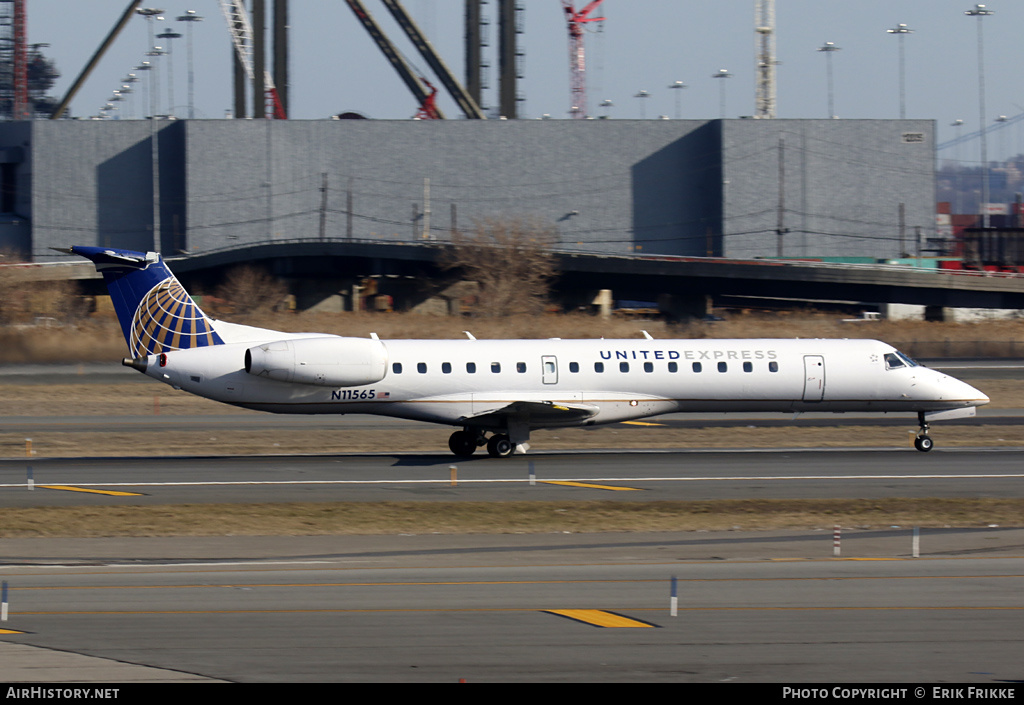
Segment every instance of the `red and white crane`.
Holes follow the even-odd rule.
[[[571,104],[570,112],[574,119],[585,119],[588,115],[585,73],[586,69],[583,25],[586,23],[604,21],[605,17],[591,17],[589,16],[604,0],[594,0],[578,11],[575,9],[573,0],[561,0],[568,24],[570,63],[570,82]]]

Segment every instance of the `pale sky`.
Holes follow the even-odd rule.
[[[776,0],[778,118],[828,118],[827,59],[832,58],[835,113],[841,118],[894,119],[899,117],[899,42],[905,42],[906,117],[936,120],[939,143],[979,128],[978,18],[965,16],[976,4],[957,0]],[[607,18],[602,27],[591,23],[587,39],[590,114],[602,115],[601,100],[613,101],[606,113],[613,119],[676,117],[691,119],[719,118],[721,82],[725,84],[727,118],[754,114],[755,72],[754,0],[605,0],[596,13]],[[415,113],[417,104],[342,0],[291,0],[291,118],[318,120],[349,109],[377,119],[406,119]],[[127,0],[28,0],[28,42],[51,44],[43,50],[63,75],[52,93],[61,98],[128,4]],[[524,75],[518,88],[525,98],[520,117],[567,119],[570,105],[567,32],[560,0],[519,0],[525,8]],[[158,33],[169,25],[183,33],[186,25],[173,19],[192,8],[206,19],[194,25],[197,118],[221,119],[232,106],[229,33],[216,0],[170,0],[143,4],[165,10],[165,21],[155,23]],[[1024,114],[1019,66],[1024,65],[1024,2],[1003,0],[985,4],[994,14],[983,19],[986,118],[993,127],[998,117]],[[134,18],[72,103],[71,112],[80,118],[96,114],[128,73],[145,58],[149,38],[145,19]],[[405,4],[459,80],[463,81],[463,0],[405,0]],[[988,135],[989,155],[994,160],[1024,151],[1024,118]],[[187,116],[186,45],[184,37],[173,42],[174,105],[178,116]],[[427,67],[378,0],[363,1],[412,65]],[[484,103],[497,104],[497,0],[484,6],[491,20],[491,90]],[[941,151],[940,160],[978,161],[978,140]],[[121,109],[122,117],[145,115],[144,86]],[[161,113],[169,109],[166,56],[160,69]],[[901,39],[885,31],[902,23],[915,31]],[[450,118],[460,113],[446,96],[439,103]],[[841,49],[828,55],[817,50],[830,41]],[[734,77],[723,80],[710,77],[724,67]],[[689,86],[680,92],[667,87],[677,80]],[[650,99],[634,98],[641,89],[650,92]]]

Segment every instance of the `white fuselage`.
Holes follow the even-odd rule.
[[[988,402],[987,396],[959,380],[913,363],[886,344],[871,340],[755,339],[713,340],[393,340],[381,341],[383,376],[376,382],[351,386],[326,386],[273,379],[245,372],[245,354],[257,343],[250,341],[168,352],[161,367],[157,355],[149,356],[145,374],[192,393],[232,405],[278,413],[319,414],[375,414],[462,426],[517,402],[539,402],[594,410],[587,419],[547,417],[529,423],[530,428],[603,424],[674,412],[747,411],[809,412],[824,411],[929,412],[974,407]],[[352,339],[316,336],[342,345]],[[280,334],[280,339],[302,340],[302,336]],[[296,370],[306,363],[297,359]]]

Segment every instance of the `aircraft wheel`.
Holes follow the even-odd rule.
[[[476,435],[466,431],[457,431],[450,436],[448,444],[451,451],[454,455],[461,457],[471,457],[477,448]]]
[[[515,447],[508,436],[503,434],[495,434],[489,440],[487,444],[488,453],[493,457],[508,457],[512,455]]]
[[[923,452],[930,451],[933,447],[934,443],[930,437],[926,435],[916,437],[914,444],[916,449]]]

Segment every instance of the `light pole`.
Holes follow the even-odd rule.
[[[134,94],[134,83],[138,82],[138,77],[133,73],[128,73],[122,80],[122,93],[130,93]],[[130,113],[129,117],[134,120],[135,116],[135,101],[133,97],[130,101]]]
[[[723,68],[711,76],[713,79],[723,79],[719,85],[720,101],[720,118],[724,120],[726,113],[726,104],[725,79],[731,78],[733,75]]]
[[[827,75],[828,107],[828,111],[830,119],[837,119],[834,108],[833,80],[832,59],[832,53],[842,49],[831,42],[825,42],[817,51],[826,53]]]
[[[995,14],[983,4],[976,4],[972,10],[964,11],[965,15],[978,18],[977,29],[979,85],[979,97],[982,181],[982,226],[987,229],[989,225],[988,203],[989,199],[989,171],[987,151],[987,126],[985,102],[984,66],[982,18]]]
[[[152,86],[152,81],[148,74],[146,74],[147,77],[146,82],[145,97],[142,111],[144,115],[148,107],[151,111],[152,105],[152,100],[151,96]],[[141,72],[147,72],[152,70],[152,64],[148,61],[142,61],[139,65],[134,68],[134,71]]]
[[[904,42],[904,36],[914,31],[902,23],[893,28],[887,30],[888,33],[897,35],[899,39],[899,80],[900,102],[900,120],[905,119],[905,65]]]
[[[638,93],[634,95],[634,97],[640,99],[640,105],[641,119],[646,119],[645,99],[650,98],[650,93],[648,91],[641,89]]]
[[[193,58],[193,47],[192,24],[201,21],[205,18],[197,14],[195,10],[187,10],[186,14],[176,17],[177,21],[186,23],[187,45],[188,79],[188,91],[189,119],[195,119],[194,102],[194,81]]]
[[[676,120],[681,119],[681,90],[688,87],[681,81],[676,81],[667,87],[675,91],[675,106],[676,110],[675,115]]]
[[[154,56],[153,51],[156,47],[155,46],[153,20],[163,20],[163,9],[151,8],[137,8],[136,13],[142,16],[146,19],[148,33],[147,56]],[[152,96],[152,73],[149,80],[150,86],[150,104],[151,118],[155,118],[156,109],[154,107],[154,103],[159,102]],[[155,62],[150,65],[150,69],[155,69]],[[143,62],[145,65],[149,62]]]
[[[168,92],[169,98],[168,115],[173,116],[175,111],[174,88],[173,61],[173,40],[182,37],[183,35],[171,29],[167,29],[156,36],[158,38],[167,40],[168,70]]]
[[[167,53],[160,46],[155,46],[145,54],[152,58],[151,67],[149,76],[151,85],[150,100],[151,117],[155,120],[160,113],[159,109],[160,105],[159,64],[158,57],[165,55]]]

